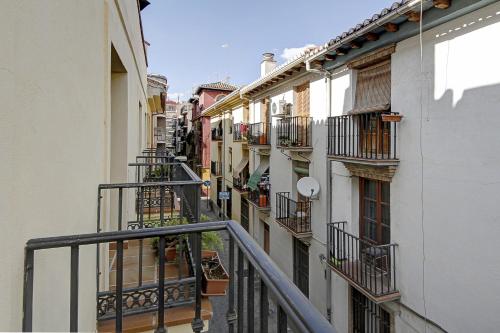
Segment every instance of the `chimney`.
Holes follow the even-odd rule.
[[[263,59],[261,63],[261,77],[265,76],[267,74],[276,68],[277,64],[277,63],[274,59],[274,54],[272,53],[264,53],[263,55]]]

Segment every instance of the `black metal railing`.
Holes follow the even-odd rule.
[[[254,123],[249,125],[248,134],[248,145],[270,145],[271,133],[271,123],[265,123],[262,122],[258,123]]]
[[[311,126],[312,118],[308,117],[300,116],[296,116],[294,117],[290,117],[278,119],[276,129],[276,144],[278,147],[293,148],[298,148],[311,147]]]
[[[294,233],[299,234],[311,232],[311,201],[297,201],[290,199],[290,192],[278,192],[276,195],[276,221],[287,228]]]
[[[268,209],[271,207],[270,196],[270,190],[267,188],[259,188],[257,189],[249,192],[248,195],[248,200],[254,205],[261,209]]]
[[[246,123],[238,123],[233,125],[233,141],[246,141],[248,136],[248,124]]]
[[[157,142],[162,142],[166,141],[167,137],[167,129],[163,127],[155,127],[154,130],[154,135]]]
[[[246,191],[247,189],[247,179],[242,177],[233,177],[233,188],[241,192]]]
[[[398,293],[396,282],[396,266],[395,255],[397,244],[376,245],[353,235],[344,230],[347,221],[329,223],[327,227],[328,257],[328,263],[332,269],[336,271],[360,288],[364,290],[373,296],[378,297]]]
[[[202,332],[204,324],[201,315],[202,304],[201,291],[202,286],[201,239],[204,232],[226,230],[229,236],[228,258],[229,285],[227,315],[227,331],[234,332],[236,328],[242,332],[246,326],[251,333],[256,325],[260,325],[260,332],[267,332],[270,323],[269,302],[276,302],[276,324],[277,332],[286,332],[288,327],[297,332],[336,332],[324,317],[276,265],[248,233],[235,221],[219,221],[141,230],[108,232],[32,239],[27,242],[25,249],[25,264],[23,298],[23,331],[38,330],[33,325],[33,318],[38,308],[34,307],[34,285],[38,254],[49,249],[59,249],[70,251],[70,285],[67,291],[59,290],[68,293],[69,305],[69,331],[78,331],[79,307],[79,296],[86,297],[79,292],[80,249],[87,245],[106,244],[116,244],[116,270],[114,298],[107,301],[114,306],[113,321],[117,332],[123,331],[123,319],[126,313],[124,297],[127,293],[124,287],[124,244],[129,241],[158,238],[158,250],[163,253],[166,247],[166,238],[174,236],[178,237],[183,236],[191,240],[193,258],[195,266],[194,317],[192,321],[193,332]],[[166,258],[159,255],[158,266],[158,276],[155,286],[157,300],[167,300],[158,302],[155,310],[157,314],[156,327],[157,332],[165,332],[165,310],[168,306],[168,294],[164,267]],[[84,270],[93,269],[89,267],[80,267]],[[85,313],[92,310],[84,308]],[[65,264],[58,261],[57,265]]]
[[[222,163],[219,161],[211,161],[211,174],[215,176],[222,176]]]
[[[328,155],[335,157],[364,159],[375,160],[398,160],[397,143],[397,132],[398,122],[392,121],[388,121],[387,117],[398,117],[399,113],[394,112],[374,113],[376,112],[354,115],[345,115],[328,118]]]
[[[212,141],[219,141],[223,140],[223,129],[221,128],[213,128],[211,131],[211,137]]]

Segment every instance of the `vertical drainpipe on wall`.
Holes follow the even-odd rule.
[[[327,150],[326,152],[327,156],[326,160],[327,184],[327,201],[326,205],[327,213],[327,223],[331,223],[331,213],[332,191],[332,183],[331,162],[328,158],[328,141],[327,144]],[[333,308],[332,303],[332,286],[331,282],[332,274],[331,269],[325,264],[326,269],[327,297],[326,303],[327,319],[332,323],[332,312]],[[325,79],[326,79],[327,83],[327,113],[330,118],[331,116],[331,102],[331,82],[332,80],[331,75],[327,75]],[[328,236],[327,238],[326,260],[328,261],[330,248],[330,240]],[[328,134],[328,117],[326,125]],[[329,235],[328,231],[326,235]]]
[[[327,93],[326,91],[326,113],[331,117],[331,74],[329,71],[322,69],[315,69],[311,68],[310,63],[307,59],[305,62],[306,66],[306,71],[309,72],[319,74],[325,77]],[[327,262],[325,262],[326,287],[327,291],[326,296],[326,316],[329,322],[331,322],[332,312],[332,298],[331,275],[331,271],[327,265]],[[331,186],[332,179],[331,174],[331,164],[328,158],[326,159],[327,185],[327,201],[326,206],[327,212],[327,223],[329,223],[331,219],[331,208],[330,204],[332,199]],[[329,237],[327,237],[326,248],[326,259],[319,259],[328,261],[328,254],[330,246],[329,241]],[[328,127],[328,119],[326,125]],[[328,154],[328,150],[324,153]]]

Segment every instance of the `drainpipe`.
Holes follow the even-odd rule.
[[[331,203],[333,198],[332,189],[332,183],[331,162],[327,157],[326,159],[327,185],[327,199],[326,210],[327,223],[331,223]],[[326,304],[327,318],[330,323],[332,323],[332,312],[333,308],[332,301],[332,273],[330,268],[325,265],[327,270],[326,275],[327,292],[326,299]],[[331,104],[332,100],[331,91],[331,83],[332,79],[331,74],[326,77],[327,95],[327,113],[330,118],[331,116]],[[326,261],[329,257],[330,246],[331,246],[329,237],[327,237],[327,248]],[[327,119],[327,127],[328,125],[328,117]],[[328,133],[328,126],[327,130]]]
[[[327,237],[326,252],[327,252],[326,257],[321,255],[319,260],[324,261],[326,274],[326,316],[329,322],[333,321],[332,320],[332,299],[331,276],[331,271],[326,264],[329,256],[328,253],[330,248],[330,244],[329,237]],[[311,68],[309,59],[305,61],[306,67],[306,71],[324,76],[326,84],[326,113],[331,117],[331,74],[329,71],[322,69],[315,69]],[[327,186],[326,190],[327,192],[326,215],[327,223],[331,222],[331,202],[332,198],[331,187],[332,180],[331,173],[331,164],[327,157],[326,162],[327,182]],[[328,120],[326,125],[328,127]]]

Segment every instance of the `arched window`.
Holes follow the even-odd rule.
[[[216,96],[215,101],[217,102],[223,99],[226,95],[227,94],[220,94]]]

